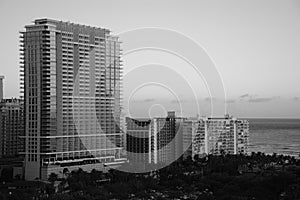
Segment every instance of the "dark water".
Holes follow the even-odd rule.
[[[300,119],[248,119],[250,123],[250,134],[249,138],[250,142],[250,152],[256,152],[260,151],[268,154],[273,153],[289,155],[293,155],[294,156],[299,157],[300,151]]]

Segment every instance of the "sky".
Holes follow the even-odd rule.
[[[173,46],[179,51],[187,42],[178,35],[188,37],[203,50],[188,50],[181,53],[193,57],[199,54],[202,60],[199,66],[201,71],[203,66],[214,68],[215,78],[208,75],[201,78],[193,77],[191,66],[184,62],[180,56],[172,56],[168,52],[145,50],[129,54],[123,57],[125,74],[124,81],[124,89],[130,88],[124,92],[127,113],[140,116],[164,114],[167,110],[183,110],[185,116],[204,115],[221,115],[226,112],[239,117],[265,117],[288,118],[300,118],[300,22],[300,1],[294,0],[252,0],[246,1],[234,0],[222,1],[210,0],[204,1],[192,0],[188,1],[168,0],[161,1],[151,0],[69,1],[71,0],[57,1],[29,0],[25,1],[7,0],[0,0],[0,24],[1,28],[0,47],[0,74],[5,76],[4,87],[4,94],[6,98],[19,96],[19,31],[24,30],[24,26],[39,18],[49,18],[111,29],[113,34],[124,36],[123,46],[128,49],[128,43],[134,43],[133,39],[126,41],[126,33],[147,27],[153,27],[163,30],[171,35],[175,33]],[[155,84],[145,86],[134,92],[134,85],[138,87],[142,82],[130,81],[134,79],[143,79]],[[219,91],[214,93],[214,83],[222,83],[224,94]],[[156,83],[165,80],[166,87]],[[139,66],[133,71],[128,71],[133,66]],[[199,104],[200,112],[194,107]],[[156,40],[164,38],[152,37]],[[152,35],[147,31],[146,36]]]

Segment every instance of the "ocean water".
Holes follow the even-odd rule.
[[[275,153],[279,154],[290,155],[298,157],[300,156],[300,119],[255,119],[251,118],[253,119],[248,119],[250,124],[250,128],[249,143],[250,143],[249,150],[251,152],[259,152],[257,151],[263,152],[269,154]]]

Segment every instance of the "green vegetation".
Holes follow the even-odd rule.
[[[94,170],[90,173],[85,172],[81,170],[69,172],[66,168],[64,171],[64,179],[59,179],[55,174],[49,175],[49,181],[51,186],[57,189],[49,189],[43,192],[39,195],[39,199],[60,200],[60,199],[67,200],[79,199],[86,200],[113,199],[203,199],[211,200],[215,199],[219,200],[244,200],[248,199],[265,200],[289,200],[300,199],[300,161],[292,157],[279,155],[266,155],[262,153],[253,153],[249,156],[241,155],[232,155],[210,156],[203,158],[196,157],[192,161],[191,157],[183,161],[179,160],[164,168],[150,173],[141,174],[127,173],[113,169],[110,169],[108,173],[104,173]],[[59,184],[55,186],[56,181],[59,180]]]

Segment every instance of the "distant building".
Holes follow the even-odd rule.
[[[120,129],[121,97],[122,71],[120,43],[117,37],[112,35],[108,29],[100,28],[48,19],[36,19],[33,24],[25,26],[25,31],[21,33],[21,64],[24,80],[21,86],[24,90],[26,136],[25,180],[39,179],[46,180],[51,172],[60,175],[64,168],[69,168],[69,171],[80,168],[87,171],[94,169],[100,170],[107,166],[115,166],[124,162],[126,158],[122,157],[123,145],[123,133]]]
[[[4,96],[3,93],[3,81],[5,77],[0,75],[0,102],[2,100]]]
[[[24,152],[24,132],[23,109],[23,101],[16,99],[2,99],[0,103],[0,158],[5,157],[15,157],[20,154]]]
[[[126,118],[126,145],[127,157],[130,162],[138,164],[143,164],[151,162],[150,160],[149,153],[150,145],[151,147],[150,129],[152,121],[151,119],[134,119],[127,117]]]
[[[129,161],[133,162],[146,163],[170,163],[178,159],[182,155],[184,150],[184,142],[187,142],[188,138],[184,138],[183,130],[187,131],[187,125],[183,126],[186,118],[176,117],[174,112],[168,112],[168,115],[165,117],[156,117],[152,119],[138,119],[126,118],[126,132],[127,154]]]
[[[158,118],[154,118],[153,125],[151,131],[151,137],[153,138],[153,142],[151,144],[152,152],[151,150],[152,156],[152,162],[157,163],[170,163],[178,159],[183,154],[182,127],[183,123],[186,118],[176,117],[175,112],[173,111],[169,111],[167,117]]]
[[[208,154],[216,155],[225,154],[246,154],[248,151],[249,127],[249,122],[246,120],[239,120],[230,116],[226,115],[225,117],[213,117],[203,118],[196,122],[196,127],[193,139],[193,154],[199,154],[197,155]]]
[[[248,151],[249,127],[249,122],[246,120],[240,120],[226,115],[225,117],[199,118],[194,119],[188,118],[176,117],[174,112],[168,112],[168,116],[164,118],[158,117],[151,119],[138,119],[126,118],[127,154],[130,162],[139,163],[170,163],[180,158],[185,159],[189,156],[193,157],[196,155],[202,156],[210,154],[214,155],[229,154],[246,154]]]
[[[183,155],[183,159],[185,159],[190,156],[193,158],[194,153],[193,150],[194,145],[193,143],[193,139],[195,136],[197,120],[189,119],[185,120],[184,120],[182,124],[182,151],[184,152]]]

